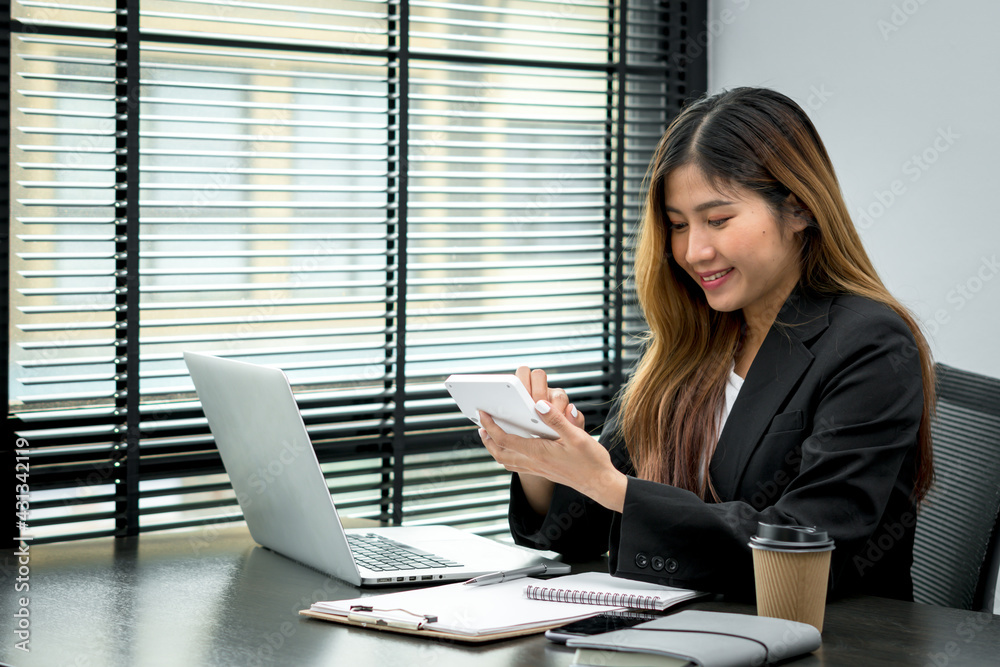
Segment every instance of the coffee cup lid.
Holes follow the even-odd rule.
[[[799,526],[783,526],[763,523],[759,523],[757,535],[751,537],[749,545],[753,548],[788,551],[825,551],[834,549],[834,542],[828,536],[826,531],[819,530],[815,527]]]

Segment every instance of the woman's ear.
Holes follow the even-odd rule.
[[[787,218],[788,225],[793,233],[799,233],[815,223],[815,219],[810,209],[802,203],[800,199],[794,194],[789,194],[786,200],[786,209],[790,214]]]

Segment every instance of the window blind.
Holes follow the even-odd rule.
[[[468,2],[339,0],[292,3],[176,0],[48,2],[21,0],[11,7],[10,257],[9,428],[29,443],[31,502],[29,530],[41,542],[240,520],[241,516],[180,355],[188,349],[282,368],[287,372],[336,502],[343,513],[398,523],[451,522],[485,534],[504,533],[509,474],[493,463],[443,389],[443,378],[454,372],[510,372],[520,363],[546,369],[597,428],[635,355],[633,337],[643,326],[626,278],[631,260],[628,238],[639,215],[642,179],[657,139],[683,100],[704,86],[704,62],[686,59],[687,26],[701,23],[695,3],[511,0]]]

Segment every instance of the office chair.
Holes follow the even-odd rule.
[[[1000,591],[997,590],[1000,583],[1000,516],[994,527],[991,546],[989,548],[980,579],[980,586],[977,592],[977,600],[981,599],[981,604],[974,605],[980,610],[988,611],[994,614],[1000,614]]]
[[[937,411],[932,427],[936,480],[919,511],[916,526],[912,572],[915,601],[963,609],[986,610],[992,609],[996,574],[1000,561],[997,542],[997,521],[1000,510],[1000,380],[937,364]]]

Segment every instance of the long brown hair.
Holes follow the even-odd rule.
[[[648,193],[636,244],[634,284],[649,327],[642,358],[622,394],[620,430],[640,478],[667,483],[719,500],[708,476],[708,462],[718,436],[717,421],[729,373],[742,338],[742,312],[718,312],[709,307],[702,291],[670,255],[670,228],[665,209],[666,179],[681,166],[694,165],[720,190],[742,188],[762,196],[781,224],[798,215],[809,222],[802,234],[801,286],[822,294],[856,294],[889,306],[905,321],[915,339],[921,363],[924,407],[919,429],[914,499],[923,499],[933,479],[930,421],[935,403],[934,367],[928,345],[914,318],[885,288],[863,247],[846,206],[830,158],[810,119],[794,101],[775,91],[758,88],[739,88],[700,99],[683,110],[671,123],[660,142],[647,173]]]

